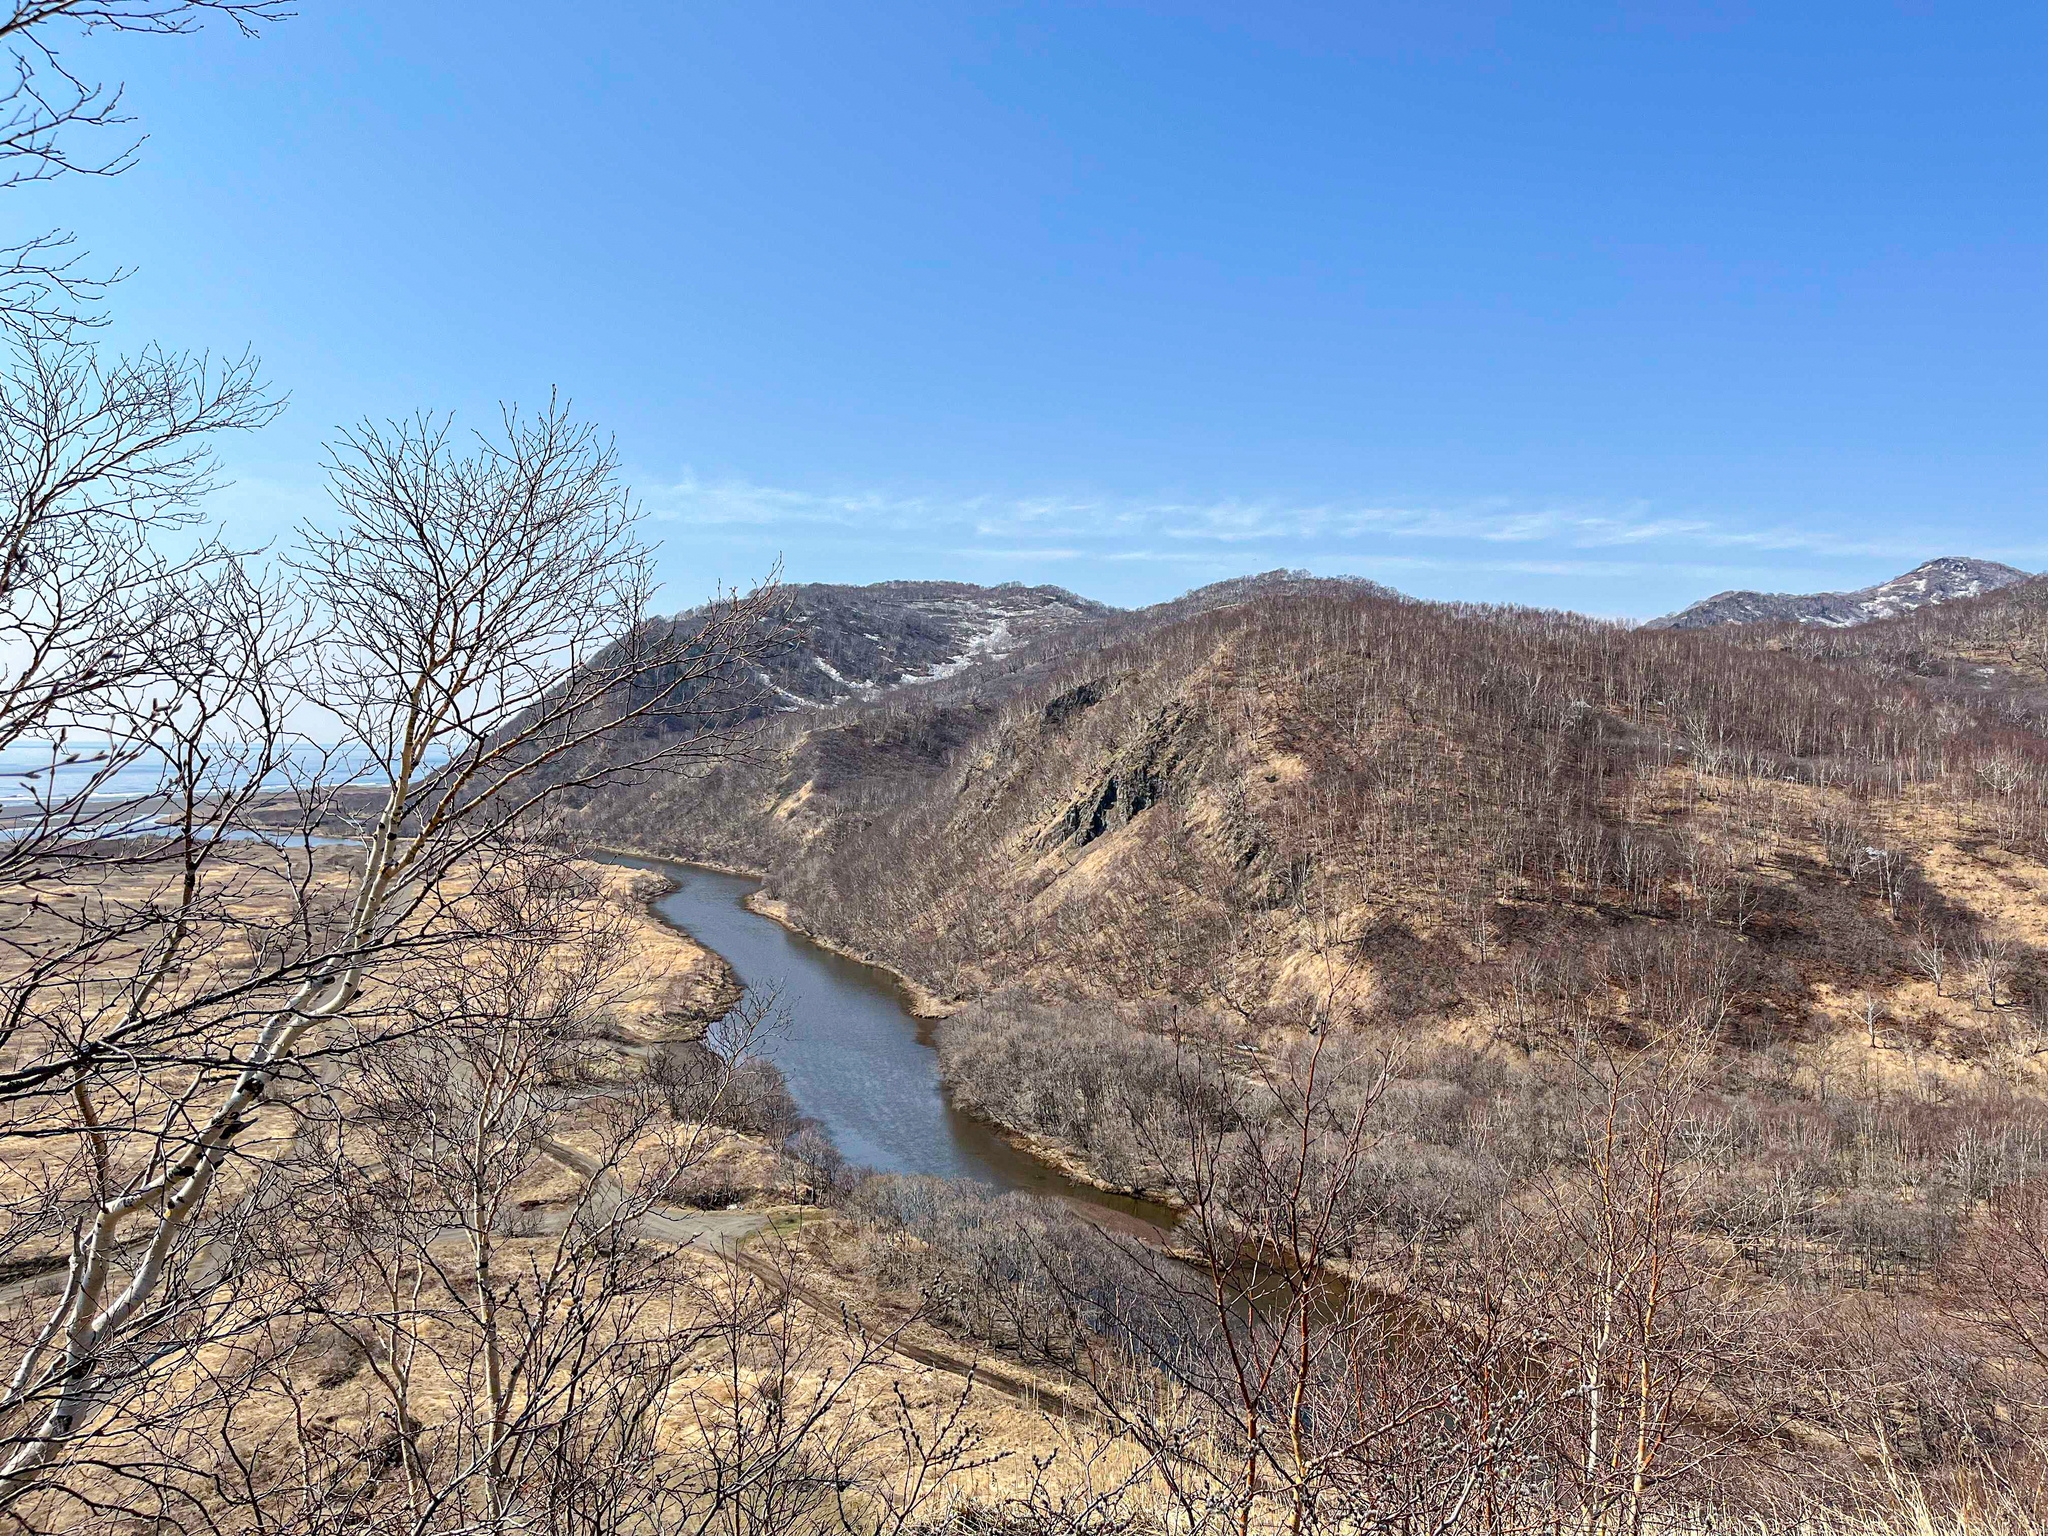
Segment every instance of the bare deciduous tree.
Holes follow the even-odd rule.
[[[91,1433],[115,1386],[106,1362],[172,1322],[163,1305],[199,1244],[208,1194],[306,1045],[345,1049],[330,1038],[383,966],[470,940],[464,894],[509,836],[531,836],[555,796],[728,747],[759,686],[742,660],[775,636],[774,589],[724,599],[694,631],[646,641],[647,561],[609,447],[555,406],[464,448],[427,423],[352,433],[332,461],[339,526],[306,532],[299,555],[267,586],[219,551],[163,568],[148,543],[204,481],[201,433],[260,411],[247,380],[208,395],[174,368],[165,387],[91,412],[15,412],[33,436],[12,456],[32,494],[14,512],[22,561],[9,608],[31,662],[9,676],[13,737],[68,742],[88,726],[108,744],[81,789],[54,770],[5,855],[14,890],[5,930],[12,949],[0,1083],[18,1139],[82,1138],[77,1166],[42,1173],[46,1209],[78,1212],[63,1294],[40,1323],[24,1331],[5,1404],[10,1420],[0,1499],[18,1499]],[[263,878],[283,888],[292,938],[264,963],[249,963],[238,909]],[[369,810],[347,895],[317,886],[310,832]],[[339,755],[295,756],[293,710],[323,709],[339,723]],[[262,858],[238,837],[278,819],[301,835],[298,862]],[[113,897],[51,893],[92,861],[129,879]],[[77,354],[33,383],[61,402],[98,377]],[[97,790],[145,767],[115,821]],[[67,578],[82,568],[98,605],[81,617]],[[157,622],[141,641],[128,628],[141,601]],[[49,486],[25,467],[79,463]],[[107,864],[109,835],[133,834]]]
[[[358,1436],[311,1432],[321,1381],[273,1368],[263,1381],[296,1436],[276,1460],[299,1474],[249,1488],[253,1513],[313,1519],[338,1488],[359,1488],[394,1451],[399,1482],[381,1515],[414,1532],[519,1526],[575,1530],[602,1489],[602,1529],[626,1527],[657,1512],[666,1494],[653,1441],[688,1353],[712,1335],[688,1301],[693,1282],[672,1241],[641,1241],[643,1226],[673,1239],[663,1201],[706,1150],[708,1127],[676,1125],[646,1083],[592,1080],[605,1053],[594,1037],[625,983],[620,918],[588,879],[532,856],[507,863],[467,900],[477,928],[468,945],[408,964],[365,1008],[402,1027],[358,1021],[384,1043],[323,1091],[317,1133],[273,1174],[262,1217],[275,1328],[329,1331],[347,1344],[383,1409]],[[530,1198],[566,1169],[574,1192],[544,1203]]]
[[[1638,1534],[1651,1519],[1657,1490],[1702,1473],[1753,1429],[1738,1406],[1756,1399],[1728,1385],[1758,1365],[1755,1302],[1731,1298],[1719,1287],[1719,1259],[1697,1227],[1696,1204],[1713,1148],[1689,1113],[1712,1050],[1710,1033],[1695,1023],[1643,1050],[1589,1054],[1567,1155],[1532,1181],[1533,1209],[1505,1212],[1500,1225],[1507,1289],[1501,1303],[1519,1318],[1565,1391],[1549,1422],[1557,1445],[1558,1505],[1587,1536],[1610,1531]]]
[[[0,12],[0,46],[6,50],[4,83],[0,83],[0,193],[68,176],[114,176],[134,164],[141,138],[131,135],[120,88],[86,78],[65,63],[63,44],[95,34],[177,35],[191,32],[209,18],[225,19],[246,33],[291,14],[286,0],[11,0]],[[110,276],[82,271],[72,235],[50,228],[0,247],[0,318],[16,326],[62,328],[79,321],[81,309],[101,297]]]
[[[2048,1186],[2036,1177],[2003,1187],[1990,1194],[1983,1218],[1964,1245],[1953,1268],[1955,1283],[1950,1305],[1978,1331],[2006,1351],[2048,1371]]]
[[[1326,1034],[1313,1038],[1247,1082],[1218,1076],[1187,1055],[1170,1108],[1147,1108],[1153,1154],[1186,1215],[1168,1252],[1116,1238],[1131,1280],[1109,1290],[1068,1290],[1075,1324],[1068,1367],[1088,1387],[1105,1420],[1144,1451],[1187,1529],[1324,1531],[1509,1529],[1536,1482],[1536,1466],[1519,1440],[1537,1404],[1513,1374],[1503,1340],[1439,1314],[1427,1299],[1386,1294],[1345,1272],[1369,1253],[1374,1184],[1371,1158],[1384,1136],[1378,1107],[1391,1079],[1388,1064]]]

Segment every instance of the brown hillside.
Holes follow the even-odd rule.
[[[1789,626],[1758,627],[1730,634],[1735,643],[1785,650],[1816,661],[1908,679],[1940,698],[1980,709],[1997,721],[2038,734],[2048,728],[2048,578],[2036,578],[1970,599],[1928,608],[1886,620],[1834,630]]]
[[[801,923],[961,998],[1019,984],[1038,994],[1177,1006],[1220,1023],[1273,1024],[1311,1001],[1354,1023],[1480,1027],[1513,1038],[1516,998],[1541,985],[1555,1006],[1623,1032],[1654,1027],[1662,995],[1708,977],[1711,1005],[1731,1043],[1817,1045],[1845,1033],[1864,993],[1893,1016],[1909,1009],[1931,1050],[1974,1061],[2032,1051],[2046,935],[2031,915],[2043,826],[2041,741],[1869,662],[1520,610],[1462,609],[1319,591],[1201,612],[1085,656],[1008,703],[884,707],[779,723],[753,762],[666,784],[588,813],[604,835],[763,868]],[[1914,953],[1932,934],[1955,964],[1996,971],[1998,1007],[1917,991]],[[1958,622],[1950,607],[1909,622]]]

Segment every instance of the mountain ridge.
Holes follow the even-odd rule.
[[[754,659],[760,710],[770,713],[864,705],[913,688],[929,701],[949,683],[974,691],[1006,691],[1070,643],[1104,643],[1203,612],[1290,593],[1351,594],[1407,602],[1401,593],[1356,576],[1317,577],[1304,570],[1277,569],[1218,581],[1145,608],[1127,609],[1085,598],[1061,586],[1012,581],[990,586],[955,581],[898,579],[865,584],[805,583],[784,586],[785,643]],[[647,635],[684,635],[705,621],[711,610],[699,607],[649,622]]]
[[[1888,580],[1860,589],[1803,594],[1771,593],[1745,589],[1719,592],[1677,611],[1649,621],[1644,627],[1655,629],[1685,629],[1761,623],[1793,623],[1838,628],[1894,617],[1925,607],[1976,596],[2033,579],[2033,574],[1999,562],[1943,555]]]
[[[1123,611],[1055,586],[1010,582],[995,586],[949,581],[894,580],[868,584],[804,583],[782,587],[787,641],[753,660],[756,680],[765,692],[760,703],[771,711],[824,708],[871,701],[894,689],[939,683],[980,663],[999,661],[1053,634],[1102,626]],[[650,622],[651,633],[683,635],[704,621],[710,610],[698,608]]]

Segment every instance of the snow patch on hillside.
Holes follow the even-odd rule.
[[[1735,591],[1722,592],[1649,624],[1653,628],[1691,628],[1733,623],[1792,622],[1819,627],[1843,628],[1906,614],[1927,607],[1977,597],[2029,579],[2027,572],[1996,562],[1952,556],[1937,558],[1887,581],[1851,591],[1793,594]]]
[[[1015,647],[1009,643],[1012,635],[1009,616],[997,619],[985,629],[969,637],[965,649],[951,660],[936,664],[922,673],[905,675],[902,681],[905,685],[926,683],[950,677],[979,662],[999,659]]]
[[[856,695],[866,697],[878,691],[878,685],[874,682],[847,678],[822,657],[813,656],[814,664],[832,681]]]

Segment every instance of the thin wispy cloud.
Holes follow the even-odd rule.
[[[1519,504],[1508,497],[1444,506],[1263,500],[908,493],[879,489],[813,491],[688,473],[642,490],[655,519],[705,532],[743,530],[801,541],[837,535],[892,539],[920,552],[984,560],[1067,562],[1088,559],[1244,570],[1265,560],[1352,562],[1358,570],[1471,570],[1559,576],[1624,576],[1652,572],[1767,580],[1788,561],[1917,560],[1939,552],[1905,539],[1848,536],[1820,526],[1746,524],[1740,510],[1724,515],[1677,515],[1642,504],[1613,507]],[[2021,562],[2048,558],[2048,545],[1968,552]],[[1527,557],[1503,558],[1502,546],[1530,548]],[[1416,544],[1442,547],[1426,556],[1409,553]]]
[[[1172,496],[915,492],[886,488],[804,489],[741,477],[638,476],[635,487],[657,535],[676,556],[691,548],[730,551],[715,562],[742,574],[781,555],[803,562],[807,579],[839,579],[838,571],[866,571],[860,578],[952,568],[981,581],[1010,579],[1037,570],[1065,584],[1163,595],[1218,578],[1278,566],[1360,575],[1449,597],[1487,589],[1535,602],[1583,602],[1588,589],[1611,610],[1642,600],[1647,614],[1723,589],[1810,590],[1861,585],[1939,553],[1968,553],[2033,569],[2048,563],[2048,543],[1956,538],[1956,549],[1761,518],[1675,511],[1641,502],[1618,505],[1531,504],[1503,496],[1445,505]],[[240,475],[216,494],[210,510],[257,546],[287,538],[293,522],[320,522],[332,511],[323,488],[257,475]]]

